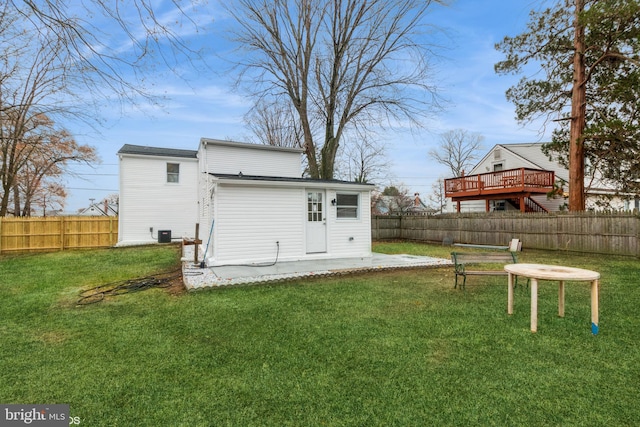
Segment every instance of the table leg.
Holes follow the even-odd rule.
[[[535,278],[531,278],[531,332],[537,332],[537,313],[538,309],[537,305],[538,293],[538,280]]]
[[[514,294],[514,276],[512,273],[508,273],[508,313],[509,315],[513,314]]]
[[[564,317],[565,309],[565,285],[564,281],[559,281],[559,290],[558,299],[559,297],[558,313],[559,317]]]
[[[598,280],[591,281],[591,314],[592,332],[594,335],[598,333],[599,307],[599,288],[598,290],[599,285]]]

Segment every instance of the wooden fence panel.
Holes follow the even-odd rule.
[[[625,255],[640,257],[640,216],[632,213],[566,213],[562,214],[500,213],[493,212],[488,214],[451,214],[431,216],[374,216],[372,222],[372,238],[380,240],[397,238],[401,239],[436,242],[442,242],[446,239],[461,243],[506,246],[511,239],[519,238],[525,248]]]
[[[55,251],[69,249],[76,249],[110,247],[117,243],[118,217],[36,217],[14,218],[0,218],[0,254]]]

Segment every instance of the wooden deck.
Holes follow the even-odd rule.
[[[553,171],[524,168],[520,168],[475,175],[445,179],[445,197],[451,198],[453,202],[458,202],[476,200],[486,200],[488,209],[488,200],[509,200],[523,212],[532,211],[545,211],[545,209],[530,198],[533,194],[546,194],[554,190],[555,175]]]

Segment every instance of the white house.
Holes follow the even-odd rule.
[[[120,150],[120,224],[119,245],[150,243],[162,238],[169,232],[172,238],[194,237],[196,223],[200,224],[200,235],[207,265],[243,264],[310,259],[371,256],[370,195],[373,185],[331,180],[314,180],[302,178],[301,149],[241,143],[202,138],[197,151],[167,149],[126,145]]]
[[[118,206],[116,203],[112,203],[106,200],[97,203],[92,201],[88,207],[81,210],[76,214],[79,216],[118,216]]]
[[[149,147],[125,144],[118,152],[120,172],[119,221],[119,245],[137,245],[158,242],[158,231],[171,231],[171,237],[178,238],[185,236],[193,236],[198,216],[198,151]]]
[[[541,170],[554,172],[556,185],[560,193],[551,198],[545,194],[534,194],[529,197],[549,211],[557,211],[566,208],[568,193],[569,170],[554,159],[550,160],[542,150],[543,143],[527,143],[525,144],[497,144],[486,154],[466,176],[472,176],[522,168],[529,170]],[[586,209],[599,209],[603,207],[610,209],[633,209],[633,200],[626,202],[618,197],[612,197],[614,191],[597,177],[585,176]],[[514,210],[519,209],[508,202],[510,200],[502,200],[493,196],[490,201],[481,200],[465,201],[460,203],[461,212],[485,211],[488,203],[490,210]],[[457,210],[448,198],[447,203],[447,212],[453,212]]]

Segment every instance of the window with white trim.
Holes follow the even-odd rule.
[[[179,179],[180,165],[177,163],[167,163],[166,167],[167,175],[167,183],[179,183]]]
[[[359,194],[337,193],[336,196],[337,218],[348,219],[357,219],[359,216]]]

